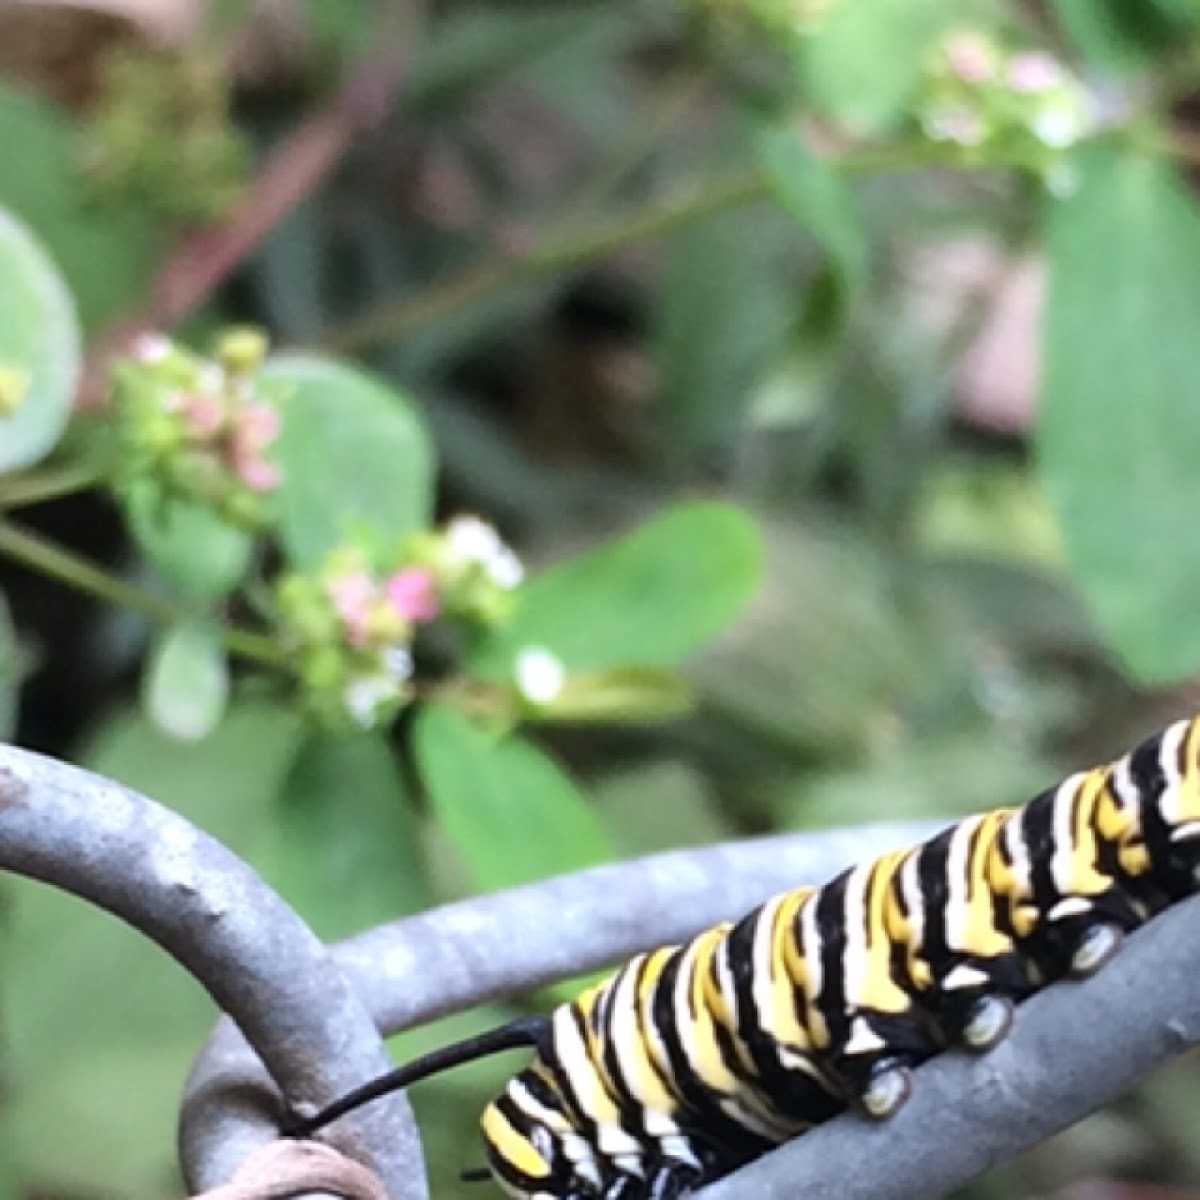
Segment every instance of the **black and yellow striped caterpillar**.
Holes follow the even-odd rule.
[[[481,1124],[492,1176],[513,1196],[526,1200],[673,1200],[851,1105],[876,1118],[890,1117],[911,1093],[911,1068],[949,1046],[984,1052],[1007,1036],[1016,1003],[1056,979],[1093,973],[1117,951],[1124,933],[1200,887],[1200,721],[1199,717],[1174,724],[1113,764],[1074,775],[1024,806],[965,818],[925,843],[850,869],[820,888],[804,887],[774,898],[739,921],[710,928],[684,944],[646,952],[550,1016],[522,1020],[434,1053],[365,1085],[311,1118],[295,1120],[288,1133],[304,1137],[360,1104],[453,1065],[507,1048],[532,1045],[537,1056],[484,1111]]]

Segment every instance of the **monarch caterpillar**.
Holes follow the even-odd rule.
[[[1119,949],[1123,934],[1200,887],[1200,716],[1168,727],[1113,764],[1074,774],[1022,807],[967,817],[922,844],[852,867],[822,887],[803,887],[772,898],[739,921],[716,925],[683,944],[640,953],[608,979],[546,1016],[526,1018],[424,1056],[351,1092],[314,1116],[293,1118],[287,1133],[304,1137],[367,1101],[463,1062],[519,1046],[534,1047],[535,1057],[486,1108],[480,1121],[489,1163],[488,1173],[517,1200],[675,1200],[850,1106],[880,1120],[895,1113],[912,1092],[911,1069],[949,1046],[984,1052],[1008,1035],[1015,1005],[1049,982],[1094,973]]]

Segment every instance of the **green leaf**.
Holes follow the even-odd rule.
[[[388,744],[382,736],[314,734],[303,744],[277,798],[274,821],[261,861],[264,875],[325,941],[343,937],[373,925],[420,910],[431,902],[432,892],[422,852],[420,823]]]
[[[493,735],[448,707],[428,705],[419,712],[414,729],[414,748],[420,775],[439,823],[467,865],[478,886],[486,890],[507,887],[592,865],[611,857],[611,847],[594,813],[559,767],[541,751],[517,735]]]
[[[664,759],[621,766],[597,781],[592,790],[599,817],[612,834],[621,856],[636,856],[688,846],[711,844],[736,836],[735,825],[702,771],[682,762]]]
[[[0,209],[0,472],[30,466],[45,457],[59,440],[69,418],[81,368],[81,338],[72,298],[56,267],[29,229]]]
[[[685,463],[727,444],[756,388],[784,341],[793,310],[795,285],[787,268],[786,243],[795,241],[791,224],[775,211],[761,207],[716,216],[679,230],[664,241],[655,316],[654,359],[665,449],[672,462]]]
[[[253,547],[253,538],[248,532],[229,525],[213,510],[200,504],[163,495],[153,484],[139,482],[128,490],[124,498],[126,516],[132,533],[140,548],[157,571],[187,597],[196,600],[216,600],[228,595],[243,579],[248,568]]]
[[[784,126],[765,130],[758,140],[758,156],[776,201],[821,245],[827,254],[839,284],[844,305],[857,297],[865,285],[869,264],[865,233],[855,194],[828,164],[812,154],[796,130]]]
[[[472,669],[492,678],[509,678],[522,648],[543,647],[560,660],[568,671],[596,671],[625,666],[673,666],[701,647],[735,617],[753,593],[761,576],[761,545],[755,522],[740,508],[717,502],[697,502],[675,507],[624,536],[541,573],[522,588],[518,608],[512,619],[489,636],[469,662]]]
[[[142,700],[147,713],[163,732],[182,741],[201,741],[216,728],[225,710],[229,692],[228,666],[218,631],[209,624],[188,622],[164,630],[148,660],[142,686]]]
[[[1200,554],[1194,549],[1196,514],[1200,512],[1200,408],[1194,395],[1200,374],[1200,216],[1194,199],[1166,165],[1112,148],[1098,148],[1079,161],[1077,190],[1052,210],[1048,235],[1050,278],[1044,325],[1044,381],[1037,431],[1038,460],[1046,488],[1060,520],[1067,557],[1101,629],[1135,675],[1145,683],[1184,679],[1200,668],[1200,624],[1194,619],[1200,586]]]
[[[369,375],[334,360],[299,354],[272,356],[257,377],[262,390],[279,401],[284,419],[276,453],[283,476],[278,495],[280,534],[285,551],[295,565],[311,565],[355,532],[366,531],[387,547],[406,534],[425,527],[431,516],[434,454],[419,414],[403,397]]]
[[[917,89],[928,49],[956,7],[945,0],[855,0],[834,5],[813,33],[804,40],[802,52],[806,83],[815,106],[859,134],[878,133],[896,124]]]
[[[84,328],[91,332],[130,306],[143,294],[159,259],[164,231],[161,220],[129,205],[105,207],[88,203],[81,175],[77,127],[68,115],[48,102],[0,87],[0,146],[20,149],[20,169],[0,170],[0,204],[28,224],[52,256],[67,281]]]
[[[692,696],[687,684],[673,671],[647,667],[624,667],[605,671],[577,673],[568,677],[560,691],[550,700],[542,702],[524,701],[521,712],[524,719],[540,723],[561,722],[641,722],[679,716],[688,712],[692,705]]]
[[[538,61],[581,39],[594,39],[598,30],[602,33],[622,16],[605,3],[575,4],[569,10],[551,3],[527,6],[518,11],[477,4],[454,9],[438,21],[431,37],[414,65],[409,90],[414,103],[424,106],[447,106],[462,101],[464,94],[483,88],[518,70],[526,72]]]
[[[1193,0],[1145,0],[1137,4],[1130,4],[1125,0],[1053,0],[1053,8],[1068,37],[1081,55],[1091,63],[1108,71],[1127,72],[1148,64],[1157,55],[1174,48],[1196,23],[1197,8]]]

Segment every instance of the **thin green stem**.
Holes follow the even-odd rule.
[[[416,295],[384,303],[360,317],[333,328],[321,340],[321,349],[341,353],[357,352],[404,335],[412,329],[467,306],[505,287],[599,259],[631,244],[649,240],[721,212],[764,200],[769,195],[769,181],[761,170],[746,168],[720,178],[705,180],[650,202],[600,227],[582,232],[574,228],[552,232],[527,254],[487,260],[437,281]],[[848,176],[913,170],[938,165],[954,166],[953,149],[918,141],[848,153],[831,162],[831,166]]]
[[[321,340],[321,349],[342,353],[356,352],[398,337],[415,328],[475,302],[505,286],[532,279],[603,256],[619,248],[764,196],[766,183],[758,172],[748,171],[651,204],[610,225],[580,234],[551,236],[527,254],[486,261],[436,282],[415,296],[386,302],[364,315],[328,331]]]
[[[69,550],[11,522],[0,520],[0,554],[65,585],[138,613],[159,624],[170,625],[187,619],[189,614],[169,600],[155,595],[133,585]],[[285,664],[284,655],[270,638],[247,630],[227,628],[222,631],[223,643],[230,652],[259,663],[277,666]]]
[[[78,463],[54,468],[47,468],[11,475],[0,479],[0,510],[19,508],[65,497],[90,489],[103,481],[104,473],[93,463]]]

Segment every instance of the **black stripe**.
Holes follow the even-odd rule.
[[[1030,882],[1033,902],[1042,919],[1060,898],[1052,876],[1052,861],[1055,847],[1054,832],[1055,789],[1048,789],[1031,801],[1022,812],[1021,832],[1030,861]]]

